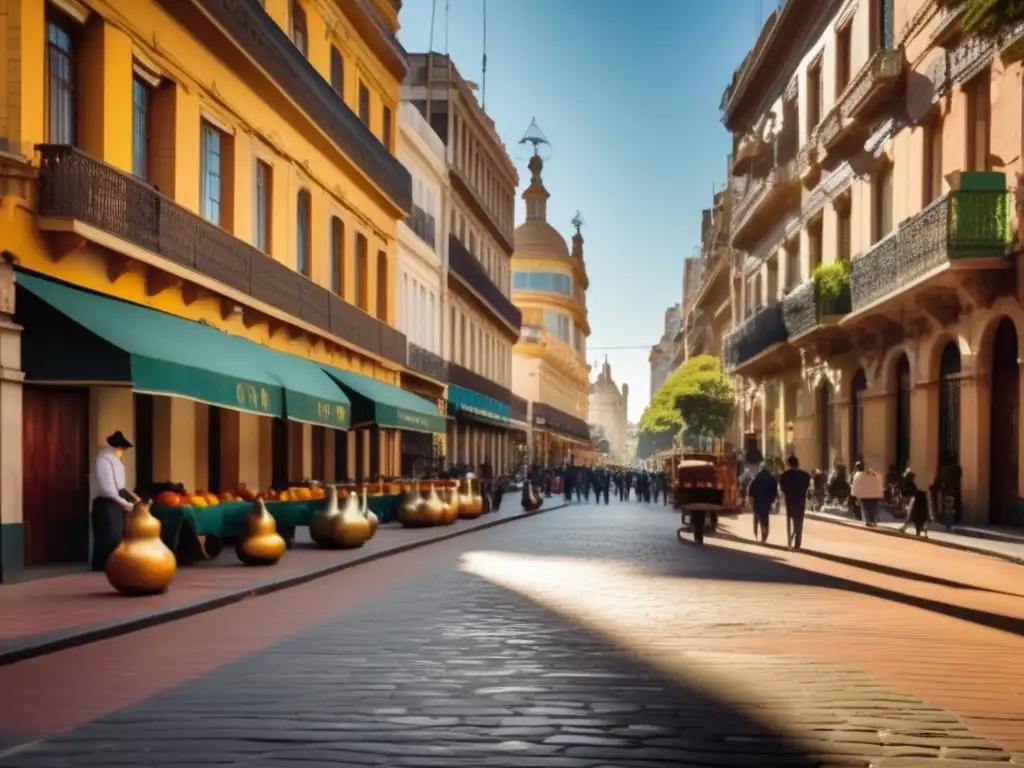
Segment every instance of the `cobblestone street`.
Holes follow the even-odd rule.
[[[731,521],[704,549],[675,540],[676,516],[664,507],[614,503],[610,506],[580,505],[368,563],[307,584],[132,634],[0,668],[0,766],[358,766],[601,768],[643,766],[974,766],[1012,762],[1024,744],[1024,595],[1019,566],[974,554],[931,547],[841,526],[808,522],[803,553],[782,549],[785,519],[773,518],[772,545],[751,544],[748,516]]]

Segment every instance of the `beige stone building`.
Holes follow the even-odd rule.
[[[515,250],[512,261],[512,300],[522,313],[522,333],[513,350],[512,371],[512,392],[530,403],[531,460],[543,466],[555,466],[574,457],[579,464],[590,459],[590,431],[587,422],[589,367],[586,361],[586,340],[590,333],[586,302],[586,290],[589,286],[578,217],[571,252],[562,235],[547,221],[547,202],[550,196],[542,180],[543,160],[535,153],[528,162],[532,181],[522,195],[526,205],[526,220],[515,229]]]
[[[649,357],[650,372],[649,377],[650,387],[650,398],[652,399],[674,370],[674,365],[681,345],[682,305],[676,304],[665,310],[663,333],[657,344],[653,345]],[[684,264],[684,281],[689,272],[686,267],[693,260],[687,260]],[[700,276],[692,281],[696,286]]]
[[[589,423],[608,443],[607,461],[614,464],[628,464],[627,444],[629,387],[625,382],[619,387],[613,378],[610,364],[606,356],[598,376],[589,386]]]
[[[1005,65],[998,46],[964,38],[958,30],[958,4],[928,0],[790,1],[773,14],[723,96],[724,122],[733,135],[731,246],[740,255],[734,282],[738,311],[743,320],[724,340],[725,366],[741,380],[744,429],[756,439],[766,455],[796,453],[807,467],[862,459],[877,469],[909,466],[927,483],[945,466],[959,466],[966,521],[1023,525],[1019,406],[1021,395],[1018,334],[1024,331],[1008,187],[1021,169],[1021,65]]]

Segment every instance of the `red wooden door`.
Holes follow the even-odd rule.
[[[23,513],[25,525],[25,557],[27,565],[82,561],[88,558],[89,532],[88,390],[25,386],[23,393]]]

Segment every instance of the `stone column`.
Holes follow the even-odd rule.
[[[860,395],[863,419],[862,433],[863,437],[863,450],[865,464],[879,472],[884,473],[893,460],[893,424],[894,396],[890,393],[873,390],[864,390]]]
[[[960,417],[960,462],[962,471],[961,490],[964,508],[963,523],[982,524],[989,522],[991,442],[991,415],[990,384],[988,372],[969,372],[965,369],[960,381],[961,412]]]
[[[196,490],[195,460],[196,410],[194,401],[173,397],[155,396],[153,403],[154,418],[153,433],[153,475],[157,482],[169,481],[181,483],[190,491]],[[127,388],[119,388],[109,404],[109,411],[117,411],[119,423],[125,425],[113,427],[121,430],[127,436],[133,429],[134,421],[132,391]],[[128,451],[125,458],[133,457],[133,452]],[[98,431],[107,434],[107,426]],[[101,440],[105,435],[96,435]],[[134,476],[134,462],[131,469]],[[133,476],[129,483],[135,481]]]
[[[930,484],[935,477],[938,469],[939,437],[939,381],[916,382],[911,394],[911,420],[910,465],[917,476],[918,483]]]
[[[13,260],[5,254],[0,263],[0,583],[14,579],[24,566],[23,475],[22,443],[23,439],[23,385],[24,375],[21,369],[21,327],[12,322],[15,306],[15,286],[13,274]]]

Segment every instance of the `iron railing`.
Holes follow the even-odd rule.
[[[789,334],[784,321],[782,303],[759,309],[749,318],[727,334],[723,344],[723,360],[725,369],[731,369],[743,364],[774,346],[784,343],[788,340]]]
[[[409,369],[442,381],[447,381],[449,377],[449,367],[447,362],[439,355],[408,341],[407,348],[407,357],[406,364]]]
[[[449,238],[449,267],[456,275],[478,294],[500,319],[517,328],[521,326],[522,314],[492,281],[479,261],[453,233]]]
[[[782,300],[784,323],[790,338],[801,336],[821,325],[824,318],[848,314],[851,310],[850,284],[848,277],[838,294],[822,295],[818,281],[813,279],[804,282],[792,289]]]
[[[37,208],[41,217],[70,219],[81,222],[201,274],[400,365],[405,365],[406,353],[404,335],[259,250],[157,192],[156,188],[69,145],[42,145],[37,148],[41,156]]]
[[[877,50],[856,74],[840,96],[836,105],[826,117],[819,131],[821,144],[828,147],[843,129],[848,121],[868,117],[863,114],[865,108],[876,102],[876,98],[884,94],[888,88],[895,86],[906,71],[905,58],[903,49]]]
[[[411,212],[405,221],[406,225],[422,240],[433,250],[436,250],[436,220],[433,216],[417,206],[413,204]]]
[[[1009,194],[1006,190],[957,190],[938,198],[916,215],[903,222],[900,227],[851,264],[852,310],[860,310],[889,295],[897,293],[932,270],[952,261],[980,258],[997,258],[1007,256],[1011,242],[1010,222],[1011,206]]]

